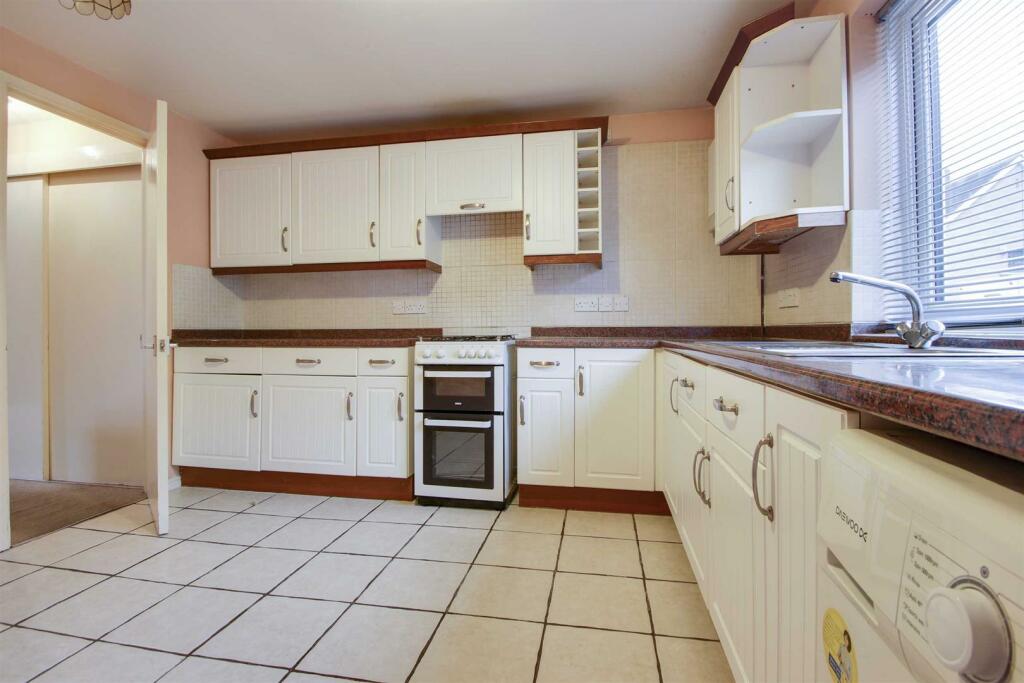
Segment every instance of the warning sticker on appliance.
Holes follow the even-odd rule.
[[[856,654],[856,650],[845,621],[839,612],[832,607],[825,611],[822,627],[822,636],[827,668],[831,675],[831,680],[835,683],[858,683],[858,676]]]

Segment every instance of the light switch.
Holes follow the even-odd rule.
[[[595,312],[599,310],[599,296],[575,296],[575,312]]]
[[[789,289],[780,290],[778,294],[778,302],[777,306],[781,309],[786,308],[795,308],[799,307],[799,288],[787,288]]]
[[[614,311],[614,297],[610,295],[601,295],[599,298],[599,310],[603,312]]]
[[[619,311],[629,311],[629,296],[615,296],[613,303],[613,310],[618,312]]]
[[[393,315],[401,315],[406,312],[406,308],[404,300],[392,300],[392,311]]]

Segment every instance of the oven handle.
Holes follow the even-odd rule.
[[[442,420],[427,418],[424,421],[424,426],[430,427],[434,426],[439,427],[458,427],[480,429],[487,429],[491,428],[491,421],[451,420]]]
[[[493,374],[491,371],[446,371],[424,370],[424,377],[453,378],[491,378]]]

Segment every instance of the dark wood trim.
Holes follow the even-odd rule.
[[[543,507],[576,510],[661,515],[670,515],[670,510],[662,493],[657,491],[642,491],[578,487],[531,485],[519,484],[519,505],[523,507]]]
[[[298,273],[323,272],[423,269],[438,273],[442,273],[442,266],[429,260],[404,260],[396,261],[357,262],[316,264],[298,264],[287,266],[262,266],[220,267],[212,268],[213,276],[245,274]]]
[[[594,265],[598,269],[602,269],[602,254],[598,253],[587,253],[585,254],[549,255],[529,256],[524,256],[523,263],[531,270],[540,265],[588,264]]]
[[[179,466],[183,486],[192,486],[283,493],[399,500],[413,500],[413,478],[368,477],[261,471],[247,471]]]
[[[708,95],[707,99],[712,105],[716,104],[733,70],[742,60],[744,55],[753,39],[795,18],[795,3],[791,2],[741,27],[712,87]]]
[[[426,130],[418,130],[310,140],[302,140],[208,149],[203,151],[208,159],[220,159],[359,147],[426,141],[513,134],[523,134],[543,132],[600,128],[602,132],[602,145],[608,140],[608,116],[598,117],[582,117],[558,120],[464,126]]]
[[[846,226],[846,212],[842,210],[810,213],[794,214],[752,222],[720,244],[720,255],[777,254],[780,250],[780,245],[814,228]]]

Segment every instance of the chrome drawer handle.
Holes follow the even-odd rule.
[[[225,357],[204,357],[204,363],[211,364],[224,364],[229,362],[229,358]]]
[[[531,238],[531,222],[529,213],[524,213],[525,233],[525,238],[528,242]]]
[[[530,365],[535,368],[549,368],[561,366],[559,361],[530,361]]]
[[[321,359],[316,359],[296,358],[295,363],[299,365],[321,365]]]
[[[368,361],[371,366],[392,366],[397,362],[393,359],[371,359]]]
[[[578,396],[584,396],[584,366],[580,365],[578,368],[578,376],[577,380],[578,386]]]
[[[375,240],[375,232],[376,222],[371,220],[369,227],[369,239],[371,248],[375,248],[377,246]]]
[[[258,418],[258,414],[256,410],[256,399],[258,395],[258,390],[252,390],[250,398],[250,413],[253,418]]]
[[[418,246],[422,245],[422,237],[421,230],[423,219],[421,218],[417,220],[415,230],[416,238],[416,242]]]
[[[700,450],[704,450],[704,454],[700,459],[697,470],[697,477],[699,483],[703,481],[702,475],[703,471],[704,463],[710,461],[711,456],[706,450],[702,449]],[[710,495],[701,486],[698,491],[701,499],[709,509],[711,506],[711,502]]]
[[[404,421],[403,412],[403,404],[404,392],[399,392],[397,399],[397,405],[396,409],[397,417],[398,421]]]
[[[353,420],[352,406],[353,392],[348,392],[346,396],[346,414],[349,421]]]
[[[753,456],[752,465],[752,476],[751,480],[754,500],[755,505],[759,512],[770,521],[774,521],[774,514],[773,505],[763,506],[760,500],[758,481],[758,466],[761,449],[765,446],[773,449],[774,443],[773,435],[770,433],[757,442]]]
[[[738,416],[739,414],[739,407],[737,403],[730,404],[726,404],[723,397],[719,397],[713,400],[713,405],[716,410],[720,412],[730,412]]]
[[[526,426],[525,415],[525,396],[520,394],[519,401],[519,412],[520,420],[519,424],[522,426]]]
[[[474,202],[470,203],[460,204],[460,210],[480,210],[485,208],[486,204],[482,202]]]
[[[281,233],[281,248],[283,252],[288,252],[288,246],[286,240],[288,232],[288,227],[283,227]]]
[[[691,470],[691,474],[695,491],[703,502],[704,498],[704,495],[702,490],[701,490],[698,478],[698,464],[703,461],[703,457],[706,453],[705,447],[701,447],[695,452]]]
[[[675,385],[679,382],[679,378],[673,378],[670,384],[669,391],[669,401],[670,407],[674,413],[678,414],[678,409],[674,401],[674,389]]]
[[[693,381],[688,378],[680,378],[679,383],[682,388],[691,390],[695,389],[695,385]]]
[[[730,189],[734,188],[735,182],[735,177],[730,177],[725,186],[724,191],[724,199],[726,207],[729,211],[734,211],[735,209],[734,205],[730,204]]]

